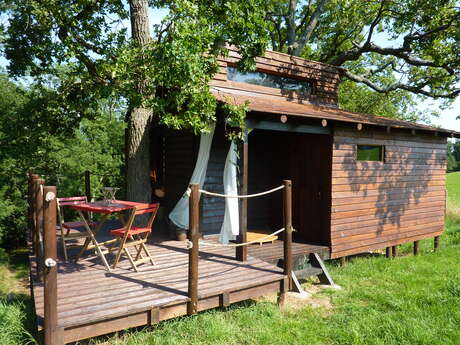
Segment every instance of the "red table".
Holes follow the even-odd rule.
[[[70,206],[77,211],[83,222],[88,236],[81,250],[76,259],[77,262],[84,252],[95,248],[97,253],[101,258],[109,273],[111,270],[103,251],[101,245],[113,244],[117,239],[114,239],[102,242],[98,242],[95,237],[102,227],[102,226],[109,216],[116,213],[119,213],[119,218],[124,225],[124,219],[120,212],[131,209],[137,206],[148,205],[142,203],[118,200],[111,201],[99,201],[74,205]],[[89,225],[89,219],[85,216],[83,212],[97,213],[102,214],[101,220],[96,227],[92,229]],[[91,241],[93,245],[90,245]]]

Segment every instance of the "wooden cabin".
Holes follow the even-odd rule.
[[[257,60],[257,71],[243,74],[235,68],[239,55],[232,50],[229,57],[221,60],[221,70],[212,82],[212,91],[219,101],[240,104],[250,101],[245,141],[239,144],[239,194],[257,193],[277,187],[286,179],[292,180],[292,199],[290,182],[285,182],[283,191],[240,202],[240,242],[244,242],[249,231],[270,233],[282,227],[286,230],[284,241],[233,248],[199,246],[198,228],[205,237],[219,233],[224,217],[224,199],[206,195],[200,199],[196,184],[190,197],[191,244],[177,241],[156,241],[147,245],[157,265],[145,265],[138,271],[133,271],[127,259],[109,272],[102,262],[103,252],[98,257],[90,253],[77,262],[67,262],[59,255],[56,245],[56,187],[46,186],[38,175],[29,175],[28,241],[30,246],[31,288],[35,304],[38,328],[44,331],[45,344],[59,345],[129,328],[153,324],[182,315],[193,315],[198,312],[277,292],[284,296],[292,287],[292,272],[299,278],[314,275],[333,284],[320,259],[337,258],[441,235],[444,225],[445,202],[446,142],[449,136],[459,137],[460,133],[418,124],[339,110],[337,93],[342,71],[338,68],[271,51]],[[152,147],[156,187],[165,188],[161,203],[169,213],[187,189],[197,158],[199,138],[190,133],[154,128]],[[226,137],[225,123],[219,113],[203,189],[222,194],[224,164],[230,144]],[[106,223],[104,229],[96,234],[100,243],[104,243],[112,228],[122,225]],[[291,212],[295,242],[291,242]]]
[[[240,144],[240,194],[260,192],[278,186],[283,179],[291,179],[293,183],[293,221],[296,241],[328,247],[330,258],[337,258],[437,236],[443,233],[446,195],[445,187],[447,138],[459,134],[452,131],[409,122],[340,110],[338,102],[338,89],[342,74],[341,68],[275,52],[267,52],[264,57],[256,58],[256,72],[242,73],[235,67],[240,57],[233,49],[227,58],[220,60],[220,72],[211,83],[212,91],[218,100],[238,104],[250,101],[247,121],[248,132],[244,144]],[[161,158],[165,198],[161,201],[168,211],[172,209],[187,187],[197,156],[199,138],[190,133],[174,131],[160,131],[161,150],[157,150],[156,156]],[[241,231],[260,231],[268,233],[282,226],[282,206],[277,195],[271,195],[264,198],[251,199],[241,204]],[[229,143],[225,135],[225,123],[218,123],[214,136],[204,189],[214,192],[223,193],[222,174]],[[219,233],[224,215],[224,199],[206,197],[201,204],[201,231],[206,237]]]

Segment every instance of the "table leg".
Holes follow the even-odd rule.
[[[106,220],[108,216],[104,214],[101,219],[97,226],[94,230],[94,233],[91,229],[86,218],[82,212],[83,211],[77,210],[78,213],[84,224],[87,233],[92,233],[93,235],[97,234]],[[92,240],[90,236],[88,236],[85,240],[85,242],[82,248],[76,258],[75,261],[76,262],[78,261],[83,253],[88,250],[89,245]]]
[[[90,242],[92,242],[98,254],[99,255],[108,271],[110,272],[111,270],[105,257],[94,235],[97,234],[106,220],[108,215],[104,214],[102,217],[100,222],[93,232],[82,212],[79,209],[78,212],[85,226],[88,236],[82,249],[75,260],[78,261],[82,254],[86,251],[88,247]]]

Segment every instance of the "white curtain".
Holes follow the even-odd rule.
[[[219,237],[220,242],[227,244],[231,240],[235,239],[235,236],[239,234],[239,217],[238,198],[225,198],[225,211],[224,218]],[[234,142],[232,142],[226,159],[223,176],[224,194],[231,195],[238,195],[237,182],[237,148]]]
[[[190,180],[190,184],[195,183],[199,184],[201,190],[205,180],[209,157],[210,155],[211,146],[215,128],[215,124],[212,124],[209,133],[201,133],[199,151],[195,167]],[[189,197],[185,194],[184,194],[169,215],[169,219],[177,226],[183,229],[189,229]]]

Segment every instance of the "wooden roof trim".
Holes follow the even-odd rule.
[[[210,89],[218,100],[224,102],[231,102],[234,104],[243,104],[247,101],[251,102],[249,106],[252,111],[270,113],[283,115],[283,114],[303,117],[338,121],[342,122],[376,126],[389,128],[425,131],[448,134],[453,137],[460,138],[460,132],[425,125],[406,121],[398,120],[367,114],[347,111],[332,107],[318,106],[307,103],[289,101],[241,90],[229,89],[215,86]]]

